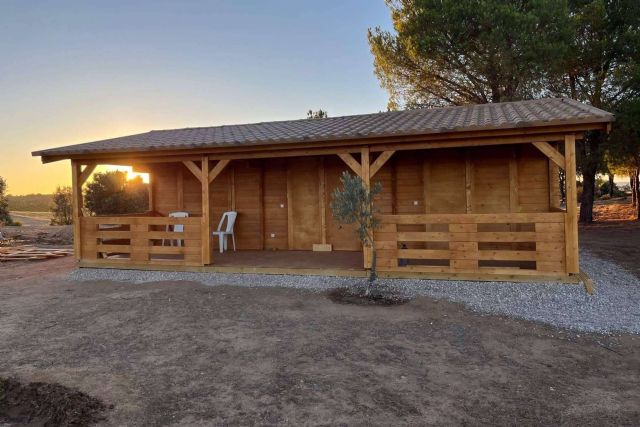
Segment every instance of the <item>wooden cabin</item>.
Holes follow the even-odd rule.
[[[545,99],[528,101],[238,125],[165,130],[34,152],[45,163],[71,159],[73,181],[75,254],[81,267],[345,274],[365,275],[371,259],[370,250],[363,250],[352,227],[335,221],[330,208],[331,196],[344,170],[357,174],[368,184],[378,180],[384,188],[377,201],[381,224],[374,237],[379,269],[382,275],[495,280],[568,280],[579,271],[577,222],[575,141],[589,131],[606,131],[614,119],[611,113],[568,99]],[[82,186],[99,164],[129,166],[150,176],[149,212],[142,215],[114,216],[83,216]],[[225,211],[238,211],[235,232],[238,248],[220,253],[212,234]],[[562,209],[558,170],[565,170],[567,205]],[[187,211],[189,218],[171,218],[170,212]],[[179,238],[181,246],[164,243]],[[185,226],[181,233],[172,228],[177,224]]]

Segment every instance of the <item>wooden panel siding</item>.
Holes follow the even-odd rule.
[[[555,275],[568,273],[565,260],[564,237],[565,212],[552,213],[461,214],[384,215],[381,217],[382,227],[376,234],[375,244],[378,251],[379,270],[384,271],[402,272],[461,273],[485,272],[490,274]],[[446,231],[428,232],[400,232],[400,227],[407,224],[445,226]],[[405,245],[414,242],[440,242],[447,245],[444,249],[412,249]],[[510,231],[507,226],[511,224],[530,225],[529,231]],[[485,249],[482,244],[508,243],[502,249]],[[516,248],[509,243],[513,242],[532,243],[531,247],[527,249]],[[501,229],[504,231],[481,231],[485,229]],[[528,229],[523,226],[520,230]]]

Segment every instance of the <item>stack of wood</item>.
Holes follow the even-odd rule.
[[[18,247],[0,247],[0,262],[13,261],[19,261],[26,260],[30,261],[35,260],[43,260],[64,257],[73,253],[73,249],[42,248],[31,246],[22,246]]]

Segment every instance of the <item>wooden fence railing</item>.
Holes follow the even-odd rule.
[[[89,260],[94,263],[109,264],[187,265],[202,265],[201,224],[201,217],[181,218],[128,216],[115,216],[113,217],[81,217],[81,260]],[[183,225],[183,232],[174,231],[177,225]]]
[[[565,259],[565,212],[547,213],[464,214],[381,215],[381,228],[375,232],[375,243],[379,271],[400,271],[434,273],[472,273],[534,275],[565,274],[567,270]]]

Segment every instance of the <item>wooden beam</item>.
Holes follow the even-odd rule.
[[[176,200],[177,210],[182,211],[184,208],[184,176],[183,172],[182,167],[179,167],[176,174]]]
[[[571,134],[567,134],[564,139],[565,153],[565,165],[566,181],[565,179],[567,201],[566,202],[565,231],[566,264],[567,272],[575,274],[579,273],[579,269],[577,207],[576,168],[575,136]]]
[[[151,211],[155,211],[155,206],[154,181],[154,177],[152,173],[148,172],[149,176],[148,193],[149,196],[148,201],[148,210]]]
[[[202,203],[201,232],[202,256],[202,264],[205,265],[211,264],[212,259],[211,242],[212,237],[211,233],[210,204],[210,192],[209,169],[208,165],[209,161],[208,156],[204,155],[201,160],[202,164],[200,181],[201,183],[202,195],[201,199]]]
[[[292,178],[292,174],[291,170],[289,166],[289,162],[287,162],[286,167],[286,189],[287,211],[287,249],[292,250],[294,246],[293,219],[293,209]]]
[[[370,154],[369,147],[363,147],[361,150],[361,178],[367,188],[370,188]],[[368,247],[363,247],[364,265],[365,268],[371,268],[372,264],[372,250]]]
[[[79,185],[81,186],[86,182],[89,177],[94,171],[96,169],[97,165],[96,163],[90,163],[92,164],[87,164],[85,168],[82,171],[79,178]]]
[[[81,235],[82,201],[82,186],[80,178],[81,176],[81,164],[77,161],[73,160],[71,161],[72,171],[72,203],[73,209],[72,214],[74,235],[73,242],[75,259],[79,261],[82,257],[81,248]]]
[[[465,193],[466,209],[466,213],[472,213],[472,199],[473,177],[473,170],[470,156],[470,152],[467,150],[465,153]]]
[[[565,167],[565,157],[547,142],[538,141],[531,143],[537,148],[558,166],[564,169]]]
[[[210,183],[223,171],[225,167],[229,164],[230,160],[224,159],[223,160],[219,160],[217,163],[210,172],[209,177],[209,181]]]
[[[322,240],[321,242],[323,245],[327,243],[327,236],[326,213],[326,185],[325,172],[324,157],[321,157],[319,167],[319,201],[321,224],[321,228]]]
[[[90,156],[70,156],[44,157],[43,163],[66,159],[70,158],[80,160],[85,163],[98,160],[103,164],[109,164],[128,165],[139,162],[150,163],[170,163],[178,161],[199,161],[202,153],[209,155],[210,160],[221,160],[294,157],[325,155],[359,152],[362,145],[369,144],[371,152],[449,148],[529,143],[540,141],[562,141],[565,133],[546,133],[542,132],[530,134],[525,130],[521,130],[520,134],[507,136],[489,136],[478,137],[473,133],[469,133],[462,139],[459,134],[456,140],[441,135],[435,139],[431,136],[384,138],[367,139],[352,141],[325,141],[321,144],[280,144],[276,146],[261,146],[251,149],[239,147],[212,148],[196,150],[168,150],[151,154],[147,152],[129,153],[122,153],[121,157],[103,153]],[[576,139],[581,139],[583,134],[576,134]]]
[[[338,155],[352,170],[356,175],[362,177],[362,166],[355,159],[351,154],[347,153],[338,153]]]
[[[510,208],[510,212],[519,212],[519,180],[518,169],[517,154],[515,146],[510,154],[509,163],[509,183],[510,195],[509,200]]]
[[[187,161],[183,161],[183,163],[193,174],[198,180],[201,180],[202,178],[203,173],[201,169],[196,165],[194,161],[188,160]],[[207,165],[203,164],[203,168],[202,169],[206,170],[208,176],[209,169],[208,167],[208,163]],[[207,156],[203,156],[202,158],[206,157]]]
[[[428,158],[424,158],[422,167],[423,177],[423,191],[424,209],[424,213],[427,214],[431,212],[431,198],[432,200],[431,191],[431,160]]]
[[[391,157],[395,152],[395,150],[389,150],[387,151],[383,151],[373,163],[371,166],[370,171],[370,177],[373,177],[384,165]]]
[[[548,161],[549,183],[549,205],[551,210],[556,211],[560,210],[561,198],[560,186],[559,177],[559,168],[554,162],[549,159]]]

